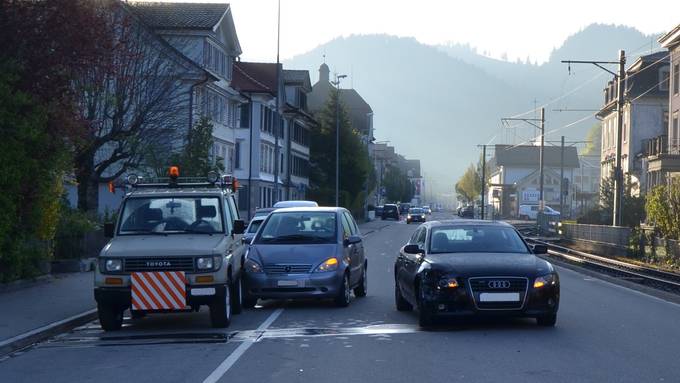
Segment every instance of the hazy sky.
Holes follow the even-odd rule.
[[[619,0],[574,0],[564,1],[542,0],[343,0],[281,0],[281,59],[306,52],[335,37],[353,34],[383,33],[400,36],[410,36],[425,44],[441,44],[449,42],[469,43],[477,47],[479,52],[488,51],[498,58],[505,51],[511,61],[518,57],[523,60],[528,56],[540,62],[546,60],[551,50],[562,43],[565,38],[591,23],[621,24],[635,27],[647,34],[665,32],[680,23],[680,0],[623,1]],[[276,18],[277,0],[231,0],[234,17],[245,60],[273,61],[276,57]],[[200,2],[225,2],[212,0],[192,0]]]

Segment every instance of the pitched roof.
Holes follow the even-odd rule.
[[[293,70],[287,69],[283,70],[283,74],[284,82],[289,83],[298,83],[302,84],[303,88],[308,91],[311,91],[311,84],[309,72],[308,70]]]
[[[529,145],[516,146],[510,145],[495,145],[495,155],[492,161],[493,165],[497,166],[534,168],[539,166],[539,161],[540,147]],[[560,167],[561,148],[557,146],[545,146],[544,151],[544,166],[549,167]],[[577,148],[573,146],[565,146],[564,151],[564,168],[578,168],[579,164]]]
[[[234,63],[233,76],[231,86],[243,92],[264,93],[269,93],[273,95],[277,94],[276,78],[277,74],[277,64],[271,63],[241,62],[238,61]]]
[[[346,104],[349,109],[365,111],[367,113],[372,113],[372,109],[370,106],[356,90],[352,89],[340,89],[340,97],[342,101]]]
[[[210,30],[215,27],[229,9],[229,3],[186,3],[164,2],[149,2],[135,1],[128,4],[142,19],[146,24],[153,28],[168,29],[189,29]]]

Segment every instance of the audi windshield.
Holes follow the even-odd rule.
[[[529,253],[529,249],[514,229],[507,227],[465,226],[444,226],[440,227],[433,227],[431,231],[430,244],[430,254],[445,253]]]
[[[207,234],[224,233],[224,227],[219,199],[215,197],[174,197],[156,198],[152,197],[144,198],[128,198],[122,211],[122,216],[118,234],[121,235],[160,234],[175,234],[190,233]]]

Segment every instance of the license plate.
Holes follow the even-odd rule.
[[[216,288],[194,288],[190,290],[191,295],[194,296],[210,296],[215,295],[216,290],[214,289]]]
[[[280,280],[277,282],[277,286],[282,287],[303,287],[304,285],[304,281],[302,280]]]
[[[479,298],[480,302],[519,302],[520,298],[520,294],[516,292],[514,293],[480,293]]]

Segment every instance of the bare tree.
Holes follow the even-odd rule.
[[[143,164],[145,154],[152,148],[170,153],[181,145],[190,124],[191,87],[190,72],[197,69],[156,35],[147,29],[121,6],[109,13],[108,24],[101,27],[109,29],[111,40],[102,43],[106,48],[94,64],[90,66],[84,75],[73,82],[79,96],[83,120],[88,124],[87,132],[74,141],[75,176],[78,183],[78,207],[85,211],[98,211],[99,185],[116,179],[126,172]]]

